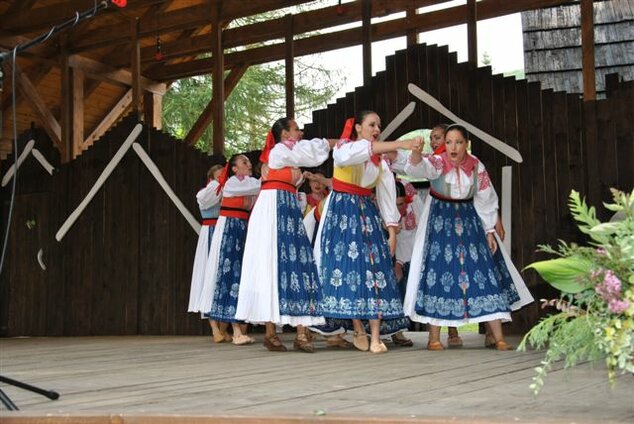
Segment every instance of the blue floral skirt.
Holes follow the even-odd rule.
[[[277,190],[277,233],[278,281],[279,315],[284,316],[322,316],[321,307],[321,295],[318,272],[314,261],[312,248],[303,223],[303,216],[296,195],[285,190]]]
[[[453,321],[459,325],[465,322],[478,322],[496,318],[511,312],[511,304],[520,299],[499,249],[492,257],[481,221],[472,202],[449,202],[432,198],[427,226],[426,239],[416,299],[415,310],[417,314],[448,325]]]
[[[325,213],[321,236],[321,275],[324,316],[330,318],[399,320],[392,323],[385,322],[385,326],[408,328],[403,315],[402,303],[393,270],[391,257],[376,205],[369,197],[339,192],[331,192],[328,209]]]
[[[247,229],[247,221],[242,219],[237,218],[227,217],[225,223],[220,248],[217,273],[216,278],[216,284],[211,311],[206,315],[209,319],[226,322],[238,322],[235,318],[240,282],[241,268]]]

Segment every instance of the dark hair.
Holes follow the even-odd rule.
[[[444,132],[442,133],[446,133],[446,131],[449,126],[448,124],[444,123],[440,123],[438,124],[437,124],[431,129],[432,131],[436,129],[440,129]]]
[[[290,124],[293,119],[288,117],[278,119],[271,128],[272,133],[276,143],[279,143],[281,140],[281,133],[283,130],[290,131]]]
[[[406,197],[406,192],[404,184],[400,181],[399,180],[395,180],[396,193],[396,197]]]
[[[242,153],[237,153],[239,154],[234,154],[229,160],[228,174],[227,177],[228,178],[234,175],[233,167],[236,166],[238,157],[243,156],[247,158],[248,160],[248,157]]]
[[[363,110],[354,115],[354,124],[352,129],[351,138],[352,139],[356,139],[358,136],[355,125],[357,124],[361,124],[369,114],[375,114],[379,115],[377,113],[371,110]]]
[[[459,124],[453,124],[448,126],[445,130],[445,135],[450,131],[455,130],[459,131],[462,135],[466,141],[470,140],[469,139],[469,134],[466,128],[463,126]]]

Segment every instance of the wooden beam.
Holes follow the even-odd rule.
[[[212,8],[212,17],[211,21],[212,29],[212,54],[215,59],[212,77],[213,99],[212,97],[213,107],[213,144],[213,154],[219,156],[224,154],[224,58],[224,53],[222,43],[221,10],[222,10],[223,0],[218,0],[217,8]]]
[[[132,102],[132,89],[128,89],[124,95],[123,95],[84,141],[83,148],[84,150],[90,146],[108,130],[121,116],[128,109]]]
[[[45,103],[41,98],[36,88],[29,79],[23,72],[18,72],[16,76],[17,83],[24,94],[25,98],[31,107],[39,116],[43,127],[51,139],[62,153],[63,151],[63,146],[61,142],[61,128],[58,122],[48,108]]]
[[[477,33],[477,9],[476,0],[468,0],[467,3],[468,14],[467,25],[467,32],[468,54],[468,61],[477,67],[478,65],[478,56]]]
[[[84,141],[84,82],[85,80],[83,72],[79,69],[73,69],[72,72],[72,160],[81,154]]]
[[[72,134],[73,124],[72,119],[73,107],[72,103],[73,99],[73,95],[72,90],[73,86],[72,75],[72,69],[68,63],[68,54],[63,46],[66,45],[66,38],[64,35],[61,42],[63,51],[61,53],[62,58],[61,63],[61,112],[60,116],[61,130],[61,141],[63,148],[61,151],[61,163],[68,163],[73,159]]]
[[[24,0],[20,1],[14,1],[9,7],[5,13],[10,15],[11,14],[16,13],[21,11],[25,11],[31,9],[36,2],[38,0]]]
[[[408,30],[429,31],[466,23],[467,19],[467,5],[463,5],[417,15],[413,18],[404,18],[378,23],[372,25],[372,41],[379,41],[406,35]],[[362,28],[354,28],[295,40],[295,57],[358,45],[362,43]],[[538,8],[554,6],[573,2],[573,0],[515,0],[511,2],[504,0],[484,0],[478,3],[478,19],[483,20]],[[225,55],[225,69],[231,69],[236,66],[260,64],[284,59],[286,49],[282,43],[244,50]],[[173,80],[191,76],[211,73],[213,68],[213,57],[174,65],[166,65],[147,73],[152,79],[160,81]]]
[[[285,84],[286,106],[286,116],[292,118],[295,116],[294,92],[294,48],[293,25],[293,15],[290,14],[285,17],[287,21],[286,26],[287,31],[285,41],[286,48],[285,57]]]
[[[70,66],[81,69],[85,73],[87,77],[99,80],[106,81],[124,86],[132,87],[133,77],[131,70],[114,68],[110,66],[84,56],[76,55],[72,55],[69,59]],[[140,75],[140,81],[142,89],[146,91],[150,91],[157,94],[164,94],[166,90],[166,84],[150,80]],[[128,51],[128,56],[131,56]]]
[[[214,104],[212,99],[205,108],[184,139],[184,142],[189,145],[195,145],[198,141],[208,126],[213,120],[213,110]],[[244,67],[235,68],[224,78],[224,100],[226,100],[248,68],[248,66],[242,66]]]
[[[418,32],[414,29],[407,31],[406,42],[408,47],[417,44],[418,40],[417,33]],[[414,18],[417,13],[417,8],[415,7],[408,7],[406,11],[406,17],[409,18]]]
[[[159,130],[162,129],[162,97],[164,96],[149,92],[145,92],[143,100],[144,122],[148,125]]]
[[[586,101],[596,100],[596,82],[594,44],[594,29],[593,0],[581,0],[581,25],[582,47],[582,68],[583,90],[583,100]]]
[[[362,19],[362,11],[361,2],[343,3],[340,8],[335,6],[299,13],[293,16],[294,26],[294,36],[330,27],[357,22]],[[229,29],[223,32],[223,48],[228,49],[253,44],[286,37],[285,18],[278,18],[254,24]],[[180,37],[174,41],[163,43],[162,52],[167,60],[178,57],[196,55],[211,50],[211,40],[208,34],[192,37]],[[372,17],[379,17],[406,10],[412,4],[416,7],[422,7],[450,0],[373,0],[372,5]],[[154,61],[155,46],[148,46],[141,49],[142,62],[150,62]],[[121,55],[114,58],[112,63],[118,66],[127,66],[128,56]]]
[[[140,21],[138,17],[131,21],[131,31],[132,35],[131,42],[131,63],[132,85],[132,109],[137,115],[137,119],[141,120],[141,77],[140,46],[138,34],[139,34],[139,25]]]
[[[139,33],[140,38],[178,30],[188,29],[207,24],[210,5],[209,1],[199,5],[181,8],[160,14],[154,19],[141,22]],[[255,1],[233,0],[226,0],[220,20],[224,21],[252,15],[272,10],[296,5],[308,2],[313,0],[261,0]],[[97,48],[118,43],[124,43],[131,35],[129,26],[122,24],[114,24],[97,28],[89,34],[76,42],[73,47],[74,52]],[[215,0],[210,4],[216,4]]]
[[[362,0],[362,51],[363,73],[363,77],[364,85],[369,86],[372,76],[372,46],[371,29],[372,5],[371,0]]]

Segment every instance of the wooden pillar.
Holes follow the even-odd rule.
[[[476,0],[468,0],[468,16],[467,23],[468,45],[468,61],[477,67],[478,65],[477,31],[477,9]]]
[[[149,125],[157,129],[162,129],[162,95],[146,91],[144,94],[144,122]]]
[[[413,46],[413,45],[417,44],[417,30],[415,29],[411,29],[407,31],[406,39],[407,43],[407,47]],[[408,20],[414,18],[417,13],[416,8],[414,7],[409,7],[406,12],[406,16]]]
[[[139,31],[139,25],[140,19],[137,17],[131,21],[132,46],[131,51],[131,62],[132,84],[132,110],[136,113],[139,120],[141,119],[141,98],[142,94],[140,76],[141,78],[141,61],[140,54]]]
[[[293,118],[295,114],[294,112],[295,108],[294,99],[294,40],[293,15],[289,14],[285,16],[287,21],[286,25],[285,48],[285,72],[286,110],[286,117]]]
[[[581,7],[581,27],[582,49],[582,67],[583,89],[583,97],[584,101],[596,100],[596,83],[595,68],[594,45],[593,3],[593,0],[581,0],[580,9]]]
[[[215,8],[212,7],[211,31],[212,39],[212,55],[214,62],[212,79],[213,125],[213,155],[224,155],[224,55],[222,45],[222,27],[220,21],[220,13],[223,1],[219,0]]]
[[[362,45],[363,67],[363,77],[364,85],[366,86],[370,85],[372,74],[371,29],[371,0],[362,0],[362,25],[363,41]]]
[[[85,78],[82,70],[76,68],[72,70],[72,160],[81,154],[84,141],[84,82]]]
[[[60,154],[62,163],[68,163],[72,158],[72,117],[73,109],[72,105],[73,97],[72,69],[69,63],[69,53],[67,49],[67,36],[65,35],[60,38],[61,54],[61,114],[60,118],[61,134],[61,149]]]

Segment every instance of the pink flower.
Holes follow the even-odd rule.
[[[621,283],[617,276],[613,274],[611,270],[606,270],[602,282],[598,284],[595,288],[595,292],[601,296],[604,300],[609,301],[616,298],[616,299],[620,298],[621,287]]]
[[[630,306],[630,302],[628,301],[613,299],[608,302],[608,307],[609,311],[615,314],[620,314],[626,311]]]

